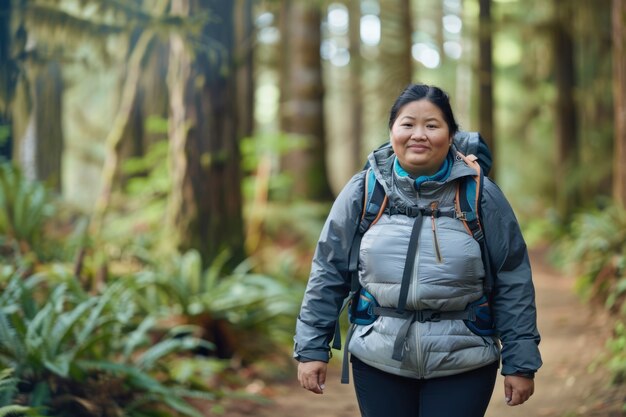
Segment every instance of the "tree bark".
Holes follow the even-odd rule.
[[[412,13],[409,0],[381,0],[381,32],[380,55],[381,68],[380,97],[385,106],[385,114],[399,94],[412,80],[413,70],[411,49],[412,45]]]
[[[364,163],[362,154],[363,130],[363,103],[362,80],[362,66],[360,28],[361,13],[360,8],[361,4],[361,0],[350,0],[349,7],[349,34],[350,56],[350,87],[351,115],[351,134],[353,165],[353,169],[355,172],[361,169]]]
[[[198,0],[173,0],[172,13],[184,16],[196,15],[209,10],[215,18],[202,28],[202,38],[210,40],[221,47],[212,56],[204,51],[190,49],[190,45],[178,34],[171,35],[171,45],[168,84],[170,95],[170,167],[172,186],[169,204],[169,221],[177,247],[182,250],[193,248],[199,250],[206,265],[225,250],[230,252],[232,264],[237,263],[244,258],[241,183],[237,111],[237,96],[235,70],[233,65],[234,37],[233,18],[234,2],[214,1],[209,5]]]
[[[58,62],[52,61],[38,63],[28,60],[22,63],[24,69],[19,79],[11,105],[11,116],[14,151],[14,158],[20,166],[26,178],[30,180],[44,182],[53,189],[60,192],[62,188],[62,179],[61,164],[64,144],[62,124],[62,104],[63,86],[61,68]]]
[[[17,67],[11,53],[12,38],[11,33],[11,1],[4,1],[0,3],[0,161],[12,159],[12,133],[11,103],[13,99],[15,79],[17,72]]]
[[[574,44],[572,35],[569,31],[572,12],[569,3],[565,3],[555,0],[554,7],[557,14],[554,29],[554,48],[555,76],[557,96],[556,101],[556,128],[557,142],[556,181],[557,199],[556,204],[557,210],[563,220],[568,218],[577,205],[576,187],[567,181],[569,172],[578,166],[578,155],[579,144],[577,134],[578,130],[577,115],[574,93],[576,83],[574,51]]]
[[[238,128],[238,138],[244,138],[252,135],[254,130],[254,85],[253,72],[254,68],[253,61],[254,32],[252,14],[252,0],[236,0],[235,5],[235,45],[237,45],[235,52],[235,65],[237,81],[237,94]]]
[[[156,129],[150,127],[150,122],[152,118],[160,120],[167,120],[169,110],[167,88],[163,81],[167,75],[167,64],[169,57],[169,45],[159,37],[155,37],[150,43],[144,57],[145,61],[142,65],[141,76],[138,82],[135,101],[121,140],[119,156],[120,161],[145,156],[153,144],[167,140],[167,132],[160,128]],[[127,180],[133,176],[145,174],[140,172],[129,175],[118,166],[119,184],[123,187]]]
[[[613,0],[612,7],[612,29],[613,33],[612,37],[613,49],[613,82],[615,121],[615,143],[613,175],[613,197],[616,203],[626,209],[626,53],[624,45],[626,42],[626,0]]]
[[[285,26],[284,41],[288,50],[285,56],[287,60],[284,69],[286,70],[282,104],[281,108],[285,132],[308,138],[306,148],[292,151],[283,158],[283,168],[293,179],[293,197],[317,200],[330,200],[333,196],[327,179],[325,149],[325,136],[323,104],[324,95],[320,52],[321,36],[321,12],[317,3],[299,0],[291,3],[286,8],[289,17]]]
[[[59,193],[62,188],[62,160],[64,145],[64,138],[62,124],[63,92],[64,88],[62,78],[61,67],[58,62],[50,61],[44,65],[38,73],[34,83],[35,123],[37,135],[36,155],[35,160],[36,179],[45,182]]]
[[[99,233],[101,227],[110,202],[113,189],[119,169],[121,149],[123,143],[124,135],[132,116],[136,109],[138,86],[141,74],[142,63],[149,45],[155,35],[150,31],[145,31],[140,36],[131,54],[122,90],[119,108],[105,142],[106,154],[102,174],[102,182],[100,194],[95,204],[92,222],[92,229],[95,233]]]
[[[480,0],[479,4],[480,8],[479,13],[479,60],[478,67],[479,97],[479,129],[481,134],[485,139],[494,157],[494,165],[491,170],[490,177],[495,178],[497,170],[496,156],[495,133],[493,111],[494,106],[493,83],[494,79],[492,49],[493,51],[493,24],[491,10],[491,0]]]

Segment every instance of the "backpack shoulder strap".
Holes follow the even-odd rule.
[[[369,168],[365,175],[364,198],[362,215],[350,249],[349,260],[349,271],[352,276],[352,283],[351,288],[353,292],[360,290],[360,285],[358,279],[358,264],[360,248],[362,238],[366,231],[378,221],[382,215],[387,204],[388,198],[383,187],[376,178],[372,168]]]
[[[379,220],[383,213],[388,201],[387,196],[383,187],[376,178],[371,166],[365,173],[364,184],[363,209],[359,223],[351,244],[348,262],[348,271],[350,275],[351,285],[350,295],[345,299],[339,314],[340,315],[346,307],[354,294],[358,293],[361,287],[358,275],[358,266],[361,241],[365,232]],[[339,321],[337,321],[334,335],[332,348],[337,349],[341,349],[341,338],[339,326]]]
[[[365,178],[365,186],[363,210],[359,227],[359,232],[363,234],[380,219],[388,202],[388,198],[382,185],[376,178],[375,174],[371,168],[369,168]]]
[[[466,156],[459,152],[457,154],[468,166],[476,171],[476,175],[464,180],[459,181],[457,187],[455,203],[455,209],[457,216],[463,223],[468,233],[474,237],[479,243],[484,237],[480,220],[480,203],[482,196],[482,190],[484,177],[480,166],[477,161],[477,157],[473,155]]]
[[[493,289],[494,275],[485,238],[483,225],[481,222],[481,205],[484,182],[484,174],[476,156],[471,154],[466,156],[459,152],[456,153],[467,165],[475,170],[477,174],[458,182],[455,201],[455,207],[456,215],[463,223],[469,234],[479,243],[485,272],[485,277],[483,286],[486,294],[490,295]]]

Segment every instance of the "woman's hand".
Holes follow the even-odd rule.
[[[505,398],[507,405],[514,406],[522,404],[529,399],[534,392],[534,380],[526,377],[511,375],[507,375],[504,380]]]
[[[302,387],[316,394],[323,394],[327,371],[327,363],[322,361],[314,361],[310,362],[302,362],[298,364],[298,379]]]

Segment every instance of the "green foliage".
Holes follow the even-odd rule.
[[[112,409],[123,410],[126,416],[140,415],[164,404],[182,414],[194,417],[201,417],[200,413],[185,403],[184,397],[213,398],[210,393],[189,389],[170,378],[162,364],[174,353],[188,352],[199,347],[212,348],[207,342],[186,334],[180,334],[174,329],[162,337],[156,338],[154,333],[157,317],[141,311],[134,299],[137,289],[122,280],[116,281],[97,294],[86,293],[70,273],[59,267],[23,278],[19,270],[2,276],[0,302],[0,366],[13,369],[23,388],[12,396],[9,389],[3,391],[5,399],[12,400],[17,395],[27,398],[27,405],[50,407],[55,415],[64,416],[74,407],[83,406],[88,411]],[[61,405],[55,399],[64,395],[74,399]],[[10,379],[6,384],[10,389]]]
[[[602,210],[589,213],[582,213],[575,217],[572,223],[570,235],[561,242],[559,250],[567,264],[574,267],[579,276],[578,287],[586,297],[593,298],[603,303],[609,310],[618,311],[623,308],[626,289],[626,210],[616,205],[612,205]]]
[[[11,126],[7,124],[6,125],[2,124],[0,124],[0,146],[1,146],[5,145],[10,138],[11,134]]]
[[[310,144],[310,140],[301,135],[274,133],[245,138],[240,141],[240,150],[242,158],[241,166],[244,172],[256,175],[251,175],[246,178],[243,183],[243,192],[247,199],[251,200],[254,193],[259,172],[259,167],[264,163],[269,163],[272,167],[270,170],[267,187],[271,199],[287,199],[291,190],[292,180],[288,174],[282,173],[273,168],[277,159],[279,159],[290,151],[307,148]]]
[[[551,211],[544,216],[530,218],[521,224],[524,238],[528,246],[531,248],[543,245],[547,243],[557,241],[564,232],[563,228],[555,212]]]
[[[227,332],[232,333],[237,340],[253,340],[261,336],[266,340],[263,346],[255,344],[247,346],[241,343],[233,347],[240,356],[250,356],[251,351],[257,353],[272,348],[272,341],[284,340],[293,327],[292,319],[297,313],[300,288],[294,289],[294,285],[265,275],[252,272],[250,262],[244,262],[232,272],[222,271],[228,259],[228,254],[224,253],[207,268],[203,270],[200,254],[193,249],[183,254],[175,257],[171,264],[160,262],[154,269],[146,268],[136,276],[137,282],[143,289],[143,304],[170,316],[174,314],[183,316],[187,323],[204,326],[205,337],[211,339],[216,336],[207,333],[212,324],[219,322],[226,326]]]
[[[5,243],[10,245],[14,243],[22,246],[22,250],[29,248],[37,249],[42,236],[42,226],[45,219],[52,213],[52,206],[46,189],[41,183],[28,181],[20,170],[8,163],[1,163],[0,168],[0,235],[4,235]]]
[[[0,407],[0,417],[43,417],[43,415],[38,412],[34,409],[30,407],[23,406],[17,405],[11,405]]]
[[[111,52],[106,43],[115,37],[128,38],[139,30],[150,30],[165,36],[173,31],[181,31],[187,34],[198,34],[200,27],[212,18],[209,13],[200,13],[186,18],[181,16],[168,14],[164,9],[168,2],[163,0],[149,2],[145,9],[137,2],[114,0],[95,0],[72,2],[61,2],[49,0],[33,0],[26,2],[16,3],[15,12],[26,24],[27,30],[33,33],[38,41],[38,49],[65,56],[67,52],[62,49],[79,50],[86,45],[93,45],[106,62]],[[123,45],[117,42],[118,49]],[[67,48],[68,44],[75,48]]]
[[[557,252],[564,260],[566,265],[571,266],[578,274],[577,286],[582,295],[588,299],[603,304],[605,308],[618,317],[613,336],[606,342],[607,354],[602,360],[613,375],[613,382],[621,384],[626,383],[626,328],[624,320],[626,316],[626,210],[618,205],[611,205],[602,210],[589,213],[580,214],[574,218],[569,236],[562,241]]]
[[[626,382],[626,322],[622,319],[616,323],[613,336],[612,338],[608,340],[606,345],[609,356],[607,363],[607,367],[611,372],[613,376],[613,382],[622,384]]]
[[[13,369],[9,368],[4,369],[0,370],[0,407],[10,403],[10,399],[14,396],[17,391],[17,379],[13,377]]]
[[[129,252],[146,259],[159,256],[162,252],[171,252],[172,248],[167,245],[166,231],[163,226],[167,209],[167,198],[170,188],[170,179],[168,167],[168,141],[162,141],[151,146],[144,157],[130,159],[124,163],[123,172],[130,177],[124,189],[115,199],[110,209],[102,235],[104,240],[116,246],[120,251]]]

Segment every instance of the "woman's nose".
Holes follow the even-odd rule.
[[[411,135],[411,139],[415,139],[417,140],[426,138],[425,131],[423,128],[419,127],[415,127],[412,132]]]

